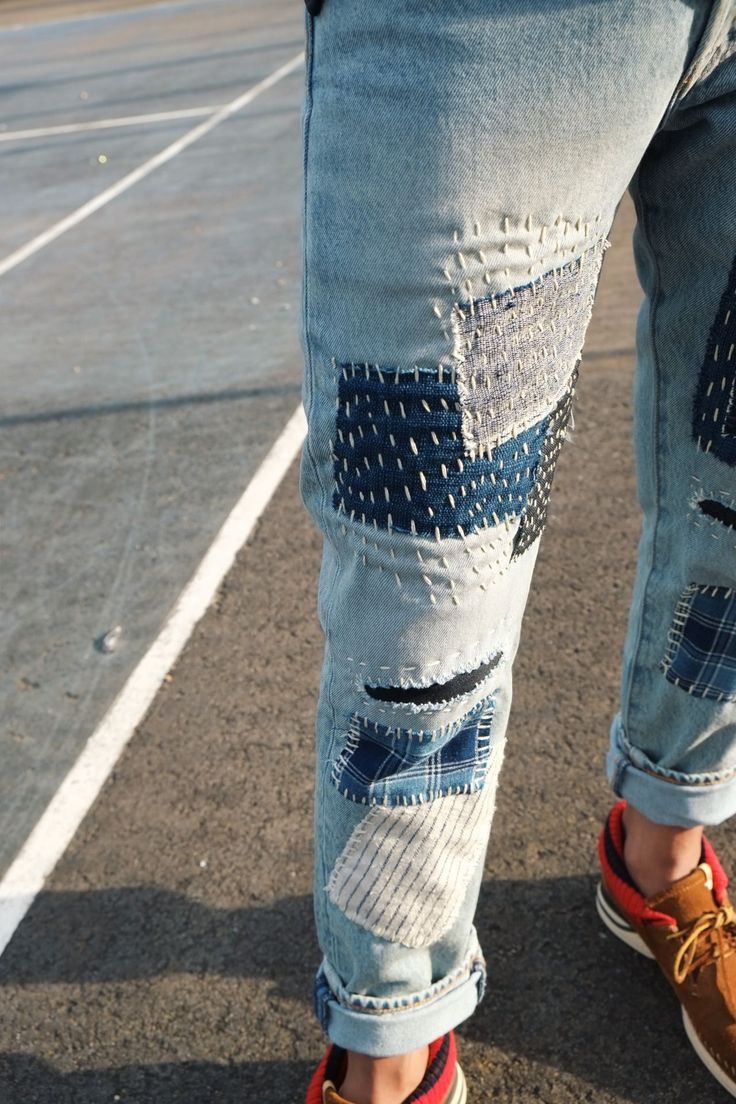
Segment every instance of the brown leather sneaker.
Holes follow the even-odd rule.
[[[646,899],[639,891],[624,863],[622,814],[627,802],[621,800],[610,812],[597,844],[602,873],[596,900],[598,914],[611,932],[634,949],[656,960],[681,1003],[684,1025],[689,1039],[699,1057],[723,1087],[736,1097],[736,915],[726,892],[728,881],[711,845],[704,839],[700,865],[657,895]]]

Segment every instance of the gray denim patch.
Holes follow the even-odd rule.
[[[550,412],[568,389],[570,378],[579,361],[597,287],[604,252],[610,243],[603,237],[577,259],[532,281],[528,285],[456,306],[454,317],[456,375],[462,411],[462,434],[467,453],[481,454],[516,436]]]

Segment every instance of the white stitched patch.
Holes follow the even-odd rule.
[[[597,287],[604,250],[610,244],[604,237],[577,259],[538,278],[526,286],[455,306],[453,325],[457,364],[456,377],[462,411],[462,431],[467,452],[479,455],[522,433],[550,412],[564,394],[581,353]]]
[[[484,856],[494,810],[498,777],[503,757],[503,742],[491,748],[485,787],[474,793],[448,796],[414,806],[373,806],[353,831],[335,864],[326,889],[330,900],[357,924],[390,941],[413,947],[424,947],[436,941],[456,920],[466,889]]]

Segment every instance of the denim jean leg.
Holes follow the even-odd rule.
[[[513,663],[557,459],[569,424],[580,355],[615,208],[675,92],[710,7],[673,0],[614,0],[604,5],[544,4],[482,0],[443,5],[406,0],[327,0],[317,20],[308,17],[308,64],[304,119],[305,185],[302,332],[308,436],[302,464],[302,495],[325,540],[318,603],[326,644],[316,730],[315,829],[315,920],[323,957],[315,978],[315,1012],[335,1043],[375,1056],[401,1053],[429,1042],[470,1015],[485,990],[485,961],[473,923],[511,705]]]
[[[611,725],[608,773],[613,788],[653,820],[672,825],[718,824],[736,812],[736,321],[736,269],[734,223],[736,200],[736,13],[733,7],[698,68],[699,77],[678,97],[631,182],[639,220],[635,243],[637,267],[646,296],[638,318],[635,408],[635,441],[639,496],[643,512],[637,575],[624,651],[621,705]]]

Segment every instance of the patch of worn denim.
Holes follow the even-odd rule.
[[[335,449],[333,503],[338,512],[377,528],[455,539],[519,516],[534,484],[536,466],[550,423],[546,416],[484,457],[469,458],[464,455],[458,390],[451,371],[441,367],[389,370],[375,365],[340,365]]]
[[[353,830],[332,871],[326,889],[330,899],[350,920],[387,940],[413,947],[427,946],[438,939],[455,921],[461,908],[465,892],[484,854],[494,810],[498,776],[503,756],[503,742],[492,747],[487,783],[475,792],[442,797],[426,803],[388,807],[374,805]]]
[[[414,731],[390,727],[357,715],[353,715],[347,741],[333,764],[331,778],[340,793],[354,801],[372,805],[411,805],[434,800],[445,795],[472,792],[484,786],[490,754],[494,699],[488,698],[480,702],[460,721],[436,731]]]
[[[736,259],[731,269],[708,340],[694,401],[693,414],[693,433],[699,448],[730,465],[736,465]]]
[[[463,716],[468,708],[461,697],[441,706],[441,716],[427,723],[427,715],[439,712],[430,705],[375,700],[366,693],[365,686],[429,688],[450,682],[463,672],[473,672],[497,654],[509,655],[519,634],[515,606],[528,591],[539,541],[523,556],[510,559],[515,527],[469,535],[466,539],[438,542],[427,537],[403,535],[401,541],[386,530],[375,530],[347,518],[326,546],[322,581],[339,578],[343,601],[338,612],[331,604],[329,587],[321,586],[319,611],[324,624],[328,618],[332,661],[340,680],[333,691],[349,703],[342,713],[345,717],[356,711],[388,725],[410,728],[434,728]],[[428,603],[433,617],[427,617]]]
[[[691,583],[684,591],[676,608],[667,653],[661,664],[667,680],[695,696],[723,701],[736,701],[736,592],[734,588]]]
[[[467,452],[473,455],[496,448],[504,442],[518,437],[555,407],[569,387],[570,378],[579,361],[597,286],[606,240],[601,239],[579,257],[522,287],[457,305],[454,324],[458,387],[462,412],[462,434]]]

